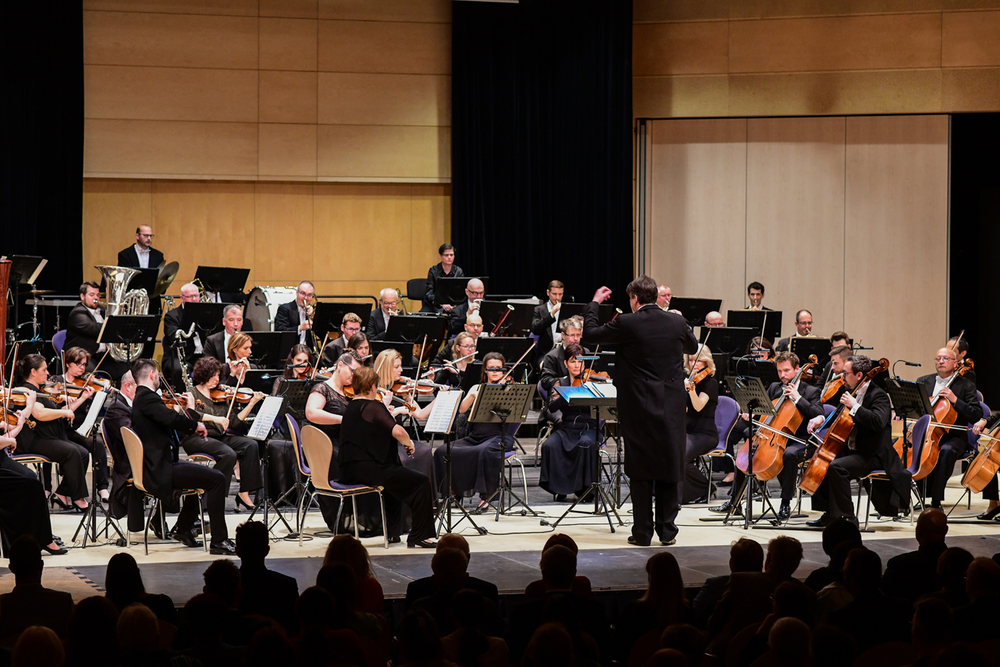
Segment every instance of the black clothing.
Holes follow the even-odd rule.
[[[366,335],[369,341],[383,340],[387,329],[384,313],[381,308],[377,308],[371,312],[366,328]]]
[[[955,463],[970,447],[967,430],[949,429],[941,438],[938,462],[928,478],[929,495],[934,502],[943,502],[945,488],[948,478],[952,475]],[[959,415],[955,425],[962,427],[973,424],[983,417],[982,406],[978,398],[975,385],[963,376],[954,379],[950,387],[957,399],[953,406]],[[917,382],[923,385],[931,396],[934,390],[937,374],[931,374],[919,377]]]
[[[924,595],[942,589],[942,583],[937,574],[937,565],[939,557],[947,549],[946,544],[942,541],[922,545],[915,551],[898,555],[888,560],[882,579],[881,589],[888,596],[905,599],[912,603]]]
[[[885,596],[879,590],[871,594],[861,596],[830,614],[829,621],[854,639],[859,654],[876,645],[894,641],[909,642],[911,637],[910,623],[913,611],[912,606],[907,601]]]
[[[698,342],[682,317],[662,310],[654,304],[644,304],[636,312],[625,314],[602,326],[598,326],[598,303],[591,301],[584,309],[584,339],[593,344],[615,343],[619,345],[615,357],[615,385],[618,389],[619,426],[626,444],[625,469],[632,483],[634,521],[633,536],[641,543],[649,543],[654,530],[652,491],[657,486],[655,526],[661,540],[672,540],[678,532],[674,520],[679,509],[676,486],[683,479],[686,447],[684,419],[683,354],[697,352]]]
[[[287,629],[296,627],[295,606],[298,596],[298,585],[295,578],[270,569],[266,567],[243,563],[240,569],[241,594],[239,604],[239,612],[244,615],[262,615],[274,619]]]
[[[436,282],[439,277],[447,277],[462,278],[466,275],[462,269],[453,263],[450,273],[446,274],[443,269],[443,264],[439,263],[431,267],[428,271],[425,287],[425,292],[422,303],[424,312],[440,312],[441,307],[434,304],[436,289]]]
[[[16,437],[19,453],[43,455],[59,465],[63,478],[54,493],[76,500],[88,498],[88,489],[85,476],[90,454],[86,448],[71,439],[68,420],[61,417],[56,419],[47,421],[37,419],[35,429],[23,427]],[[59,405],[51,400],[33,384],[24,382],[24,386],[36,392],[36,404],[42,407],[55,410],[63,409],[65,404]]]
[[[67,332],[64,349],[69,349],[73,347],[80,347],[89,352],[92,358],[96,355],[99,347],[97,340],[102,328],[102,324],[96,320],[89,309],[81,302],[71,310],[67,320]],[[97,308],[102,316],[106,317],[105,309]]]
[[[597,440],[597,423],[591,416],[590,406],[570,406],[553,387],[549,396],[548,410],[556,425],[554,430],[542,444],[539,486],[550,493],[564,495],[583,492],[592,482],[597,465],[594,459],[598,454],[595,448]],[[554,386],[570,386],[569,376],[560,379]]]
[[[41,546],[49,545],[52,541],[52,533],[45,493],[41,483],[28,468],[10,459],[5,449],[0,454],[0,530],[3,534],[3,540],[9,544],[22,535],[32,535]]]
[[[548,307],[549,301],[548,300],[536,306],[533,310],[530,332],[538,337],[536,349],[536,358],[542,356],[553,348],[554,343],[551,326],[557,322],[561,315],[561,310],[554,316],[548,312]]]
[[[686,413],[686,434],[703,433],[718,438],[718,432],[715,420],[715,414],[718,402],[719,390],[719,385],[715,377],[710,376],[705,378],[695,386],[695,394],[704,393],[708,395],[708,401],[700,410],[695,410],[692,404],[690,394],[685,391]]]
[[[185,437],[181,442],[181,446],[189,456],[198,453],[208,454],[216,460],[214,468],[226,475],[225,487],[228,494],[236,462],[241,464],[240,492],[252,492],[263,487],[258,445],[256,441],[250,438],[223,431],[220,425],[213,422],[206,422],[209,438],[204,438],[194,435]],[[216,403],[195,387],[193,391],[194,398],[202,403],[201,414],[206,414],[224,417],[228,409],[228,402]],[[237,414],[241,409],[238,404],[233,407],[230,417],[230,431],[242,423]]]
[[[133,268],[141,268],[138,255],[134,244],[118,252],[117,258],[118,266]],[[164,264],[164,256],[162,252],[154,248],[149,247],[149,259],[148,268],[158,268]]]
[[[322,382],[313,386],[309,394],[318,393],[324,397],[325,401],[323,411],[328,413],[343,416],[351,400],[336,392],[328,382]],[[332,444],[332,454],[328,480],[340,480],[340,468],[338,464],[341,424],[320,424],[308,422],[313,426],[324,432],[330,439]],[[328,496],[317,496],[317,501],[327,526],[332,532],[337,532],[336,522],[339,505],[339,500]]]
[[[407,586],[404,604],[404,610],[408,610],[411,605],[417,601],[432,595],[438,590],[433,577],[424,577],[410,582]],[[499,601],[498,587],[492,583],[469,575],[467,579],[464,588],[477,591],[487,599],[498,605]]]
[[[177,355],[178,345],[176,334],[181,327],[182,316],[184,305],[183,302],[180,307],[172,309],[164,315],[163,326],[163,374],[169,378],[175,389],[184,386],[181,376],[181,365]],[[204,336],[196,327],[193,335],[189,338],[181,340],[181,352],[189,374],[193,370],[193,366],[198,357],[195,351],[195,336]]]
[[[334,366],[338,358],[345,352],[347,343],[346,339],[342,335],[334,340],[326,344],[323,350],[321,360],[321,367],[330,367]]]
[[[469,308],[469,302],[466,300],[456,306],[449,312],[448,329],[448,334],[454,336],[463,331],[465,326]]]
[[[547,352],[542,358],[540,365],[540,369],[541,373],[539,383],[544,390],[549,391],[559,378],[564,377],[568,375],[568,369],[565,360],[565,354],[563,346],[558,346]]]
[[[106,445],[115,463],[111,473],[111,491],[109,501],[109,512],[113,518],[128,517],[128,527],[130,532],[142,532],[144,522],[143,494],[130,485],[131,469],[120,431],[121,426],[131,427],[131,407],[121,395],[116,393],[107,408],[102,425],[102,429],[106,436]]]
[[[225,365],[227,358],[227,352],[225,344],[225,330],[214,333],[206,338],[203,349],[205,356],[210,356],[214,357]]]
[[[471,432],[465,437],[451,443],[452,476],[451,485],[456,492],[464,492],[475,489],[483,499],[489,498],[498,489],[501,464],[502,440],[506,445],[506,453],[513,450],[514,435],[521,423],[507,423],[505,438],[501,438],[499,423],[486,423],[478,422],[471,425]],[[435,477],[438,481],[443,493],[447,493],[447,473],[444,458],[447,453],[447,447],[438,447],[434,452],[434,463]]]

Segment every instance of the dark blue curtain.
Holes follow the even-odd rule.
[[[549,280],[560,279],[566,284],[566,293],[586,302],[602,283],[615,290],[614,302],[627,305],[623,287],[633,278],[631,50],[632,2],[622,0],[522,1],[517,4],[455,2],[453,6],[453,204],[452,239],[457,248],[457,262],[469,275],[489,275],[491,293],[542,294]]]

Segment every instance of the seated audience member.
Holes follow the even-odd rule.
[[[335,563],[321,567],[315,583],[328,592],[334,600],[335,617],[333,627],[350,629],[363,640],[368,639],[375,641],[380,639],[382,632],[376,615],[359,611],[356,602],[357,584],[353,569],[343,563]]]
[[[991,559],[981,557],[973,560],[968,568],[966,576],[966,592],[969,599],[969,604],[954,610],[954,618],[955,640],[974,642],[1000,638],[1000,628],[993,615],[1000,604],[1000,565]]]
[[[759,625],[755,634],[742,648],[737,659],[737,665],[748,667],[769,650],[775,648],[769,644],[773,629],[782,619],[793,618],[808,624],[813,621],[816,595],[812,590],[795,582],[784,582],[776,588],[772,597],[772,611]]]
[[[827,624],[820,624],[813,629],[811,643],[812,667],[842,667],[850,664],[857,653],[857,648],[855,643],[849,635],[834,626]]]
[[[384,599],[383,590],[378,580],[374,576],[368,551],[359,540],[348,534],[342,534],[333,538],[327,548],[323,562],[323,566],[340,563],[349,566],[354,573],[356,585],[355,594],[356,605],[354,610],[359,612],[380,615],[384,613]]]
[[[970,603],[966,591],[966,573],[974,558],[970,552],[960,547],[950,547],[944,551],[938,559],[937,574],[942,583],[942,589],[928,594],[924,598],[933,597],[944,600],[951,609],[956,609]]]
[[[452,601],[452,612],[456,628],[453,632],[442,638],[444,653],[449,660],[458,665],[478,665],[482,667],[506,667],[509,663],[509,650],[505,641],[498,637],[489,635],[480,630],[486,618],[487,608],[491,603],[477,591],[466,588],[456,593]]]
[[[941,510],[929,509],[921,513],[916,523],[915,536],[919,546],[916,551],[902,554],[889,559],[882,577],[881,588],[887,596],[907,599],[912,603],[921,596],[940,589],[942,584],[937,574],[937,561],[946,548],[945,540],[948,530],[947,517]]]
[[[639,638],[651,631],[661,632],[669,626],[690,621],[691,611],[686,599],[683,580],[675,557],[670,552],[662,552],[654,555],[647,560],[645,567],[648,579],[647,589],[643,596],[628,605],[622,613],[618,628],[618,643],[623,659],[628,657],[628,653]]]
[[[918,656],[917,665],[927,665],[948,646],[952,639],[953,623],[953,614],[951,609],[943,600],[935,598],[927,598],[920,601],[915,605],[911,633],[911,642]]]
[[[137,603],[145,605],[152,610],[159,620],[177,625],[177,617],[175,607],[171,598],[164,594],[151,594],[146,592],[139,567],[133,556],[127,553],[117,553],[109,560],[106,570],[105,587],[105,597],[113,603],[120,614],[129,605]]]
[[[265,524],[257,521],[249,521],[236,528],[236,552],[241,561],[240,571],[241,593],[239,604],[239,613],[267,616],[277,621],[287,629],[294,628],[295,603],[298,597],[298,585],[295,578],[267,568],[265,561],[270,549],[268,529]]]
[[[516,604],[511,613],[507,640],[513,662],[518,665],[535,630],[554,617],[563,621],[572,636],[576,635],[578,642],[593,643],[601,655],[608,655],[610,629],[603,604],[595,600],[574,596],[571,591],[576,572],[576,554],[566,546],[554,545],[541,554],[540,569],[547,589],[544,597]]]
[[[522,667],[576,667],[578,664],[575,653],[573,640],[566,628],[558,623],[545,623],[534,632],[526,649]]]
[[[701,628],[705,627],[712,612],[724,592],[731,575],[721,575],[721,576],[709,578],[698,592],[692,604],[695,625]],[[741,538],[732,544],[730,551],[729,567],[730,573],[745,572],[759,572],[763,571],[764,554],[763,549],[759,543],[748,538]]]
[[[412,609],[422,609],[428,612],[435,621],[440,632],[445,636],[457,630],[458,624],[452,613],[453,601],[458,592],[465,588],[468,577],[467,571],[468,561],[463,552],[457,549],[438,549],[431,562],[436,591],[430,596],[416,601],[413,605]],[[489,603],[490,608],[486,613],[482,625],[478,628],[487,635],[498,636],[502,633],[502,623],[494,605]]]
[[[217,597],[224,605],[223,611],[215,621],[220,627],[222,641],[231,646],[247,646],[257,629],[268,624],[261,619],[245,617],[238,611],[241,592],[240,571],[235,562],[229,559],[219,559],[212,562],[203,573],[204,584],[201,592]]]
[[[822,538],[823,551],[832,559],[827,565],[813,570],[806,579],[805,583],[808,587],[817,592],[831,583],[842,580],[840,567],[835,567],[832,560],[834,549],[843,542],[850,542],[857,546],[861,546],[861,537],[859,527],[845,518],[839,518],[832,522],[823,529]]]
[[[46,626],[30,626],[21,634],[14,646],[10,659],[13,667],[58,666],[63,665],[66,657],[63,645],[56,633]]]
[[[273,627],[263,628],[255,634],[247,651],[245,667],[272,667],[276,665],[289,665],[294,664],[296,659],[295,650],[282,628]],[[303,664],[318,664],[320,661],[308,661]],[[325,660],[330,656],[329,652],[321,654]],[[358,664],[347,661],[342,661],[348,664]]]
[[[360,638],[352,631],[337,623],[338,615],[342,615],[343,610],[336,609],[334,600],[330,593],[318,585],[305,589],[297,601],[296,614],[300,632],[292,641],[296,656],[295,664],[306,665],[342,664],[355,665],[367,664]]]
[[[543,554],[549,548],[558,544],[568,547],[574,554],[578,556],[578,546],[571,536],[563,533],[555,533],[548,538],[542,549]],[[524,602],[529,600],[541,598],[548,590],[545,581],[540,579],[532,582],[527,586],[520,601]],[[592,597],[591,581],[586,576],[578,575],[573,580],[572,590],[573,596]]]
[[[804,666],[809,664],[810,650],[810,627],[800,619],[788,617],[778,620],[770,630],[768,637],[768,642],[773,663],[778,667]]]
[[[700,665],[707,645],[707,638],[703,632],[691,624],[681,623],[667,627],[661,635],[661,644],[663,649],[672,649],[678,651],[684,655],[688,665]]]
[[[215,595],[203,593],[195,596],[184,605],[184,613],[193,636],[193,646],[182,651],[180,654],[199,661],[204,665],[211,665],[221,667],[242,667],[244,660],[244,649],[227,644],[222,637],[223,627],[216,621],[226,614],[226,605]]]
[[[401,667],[443,667],[447,666],[440,634],[433,619],[426,611],[415,609],[406,612],[401,620],[397,633],[400,660],[397,664]]]
[[[434,576],[430,576],[417,579],[409,583],[407,587],[404,609],[409,609],[412,604],[418,600],[433,595],[438,589]],[[437,543],[436,552],[446,549],[457,549],[465,555],[467,561],[471,563],[471,554],[468,542],[462,535],[455,533],[448,533],[441,536]],[[498,589],[495,584],[473,576],[468,575],[465,584],[465,588],[477,591],[497,607],[499,603]]]
[[[120,613],[116,627],[117,643],[123,665],[138,667],[144,665],[169,665],[169,656],[160,646],[160,628],[158,619],[151,609],[142,604],[131,604]]]
[[[910,637],[909,625],[912,615],[912,606],[907,600],[885,596],[879,588],[881,573],[881,560],[877,553],[861,547],[850,551],[844,564],[844,582],[855,599],[830,615],[830,622],[854,638],[859,654],[876,645],[891,641],[908,641]]]
[[[105,664],[113,665],[119,664],[116,637],[116,625],[119,613],[114,604],[104,596],[91,596],[80,601],[75,607],[70,617],[65,643],[67,667],[82,667],[94,663],[94,646],[101,646],[101,659]]]
[[[33,626],[45,626],[61,637],[65,634],[73,607],[72,596],[68,593],[42,587],[41,580],[44,564],[40,554],[41,548],[36,540],[28,535],[22,535],[13,542],[8,553],[9,560],[8,567],[14,575],[14,586],[11,592],[0,596],[0,642],[9,644],[27,628]]]
[[[843,568],[848,555],[853,549],[861,547],[859,542],[845,541],[838,544],[833,550],[828,568],[836,574],[834,580],[816,592],[816,613],[815,618],[817,623],[828,623],[830,614],[852,601],[854,597],[843,578]]]

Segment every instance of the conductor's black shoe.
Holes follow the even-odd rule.
[[[171,535],[172,538],[188,547],[195,548],[199,548],[203,546],[203,543],[195,538],[193,534],[189,531],[174,530]]]
[[[210,545],[210,553],[214,555],[233,556],[237,555],[234,543],[230,539],[226,539],[219,542],[212,542]]]
[[[562,503],[560,502],[565,502],[567,497],[566,494],[554,494],[554,501],[557,502]]]
[[[806,523],[807,526],[818,528],[823,528],[832,523],[833,519],[826,512],[818,518],[814,520],[808,521]]]
[[[648,541],[643,542],[639,540],[634,536],[630,536],[627,541],[629,545],[638,546],[650,546],[650,542]]]
[[[732,500],[728,500],[721,505],[707,508],[712,512],[719,513],[727,513],[732,505]]]
[[[790,517],[791,512],[789,503],[781,503],[778,512],[778,520],[782,522],[787,521]]]
[[[673,538],[669,540],[661,540],[660,543],[661,546],[671,546],[675,544],[676,544],[676,538]]]
[[[437,545],[437,542],[429,539],[426,539],[407,543],[407,548],[414,549],[412,548],[432,549],[436,549]]]

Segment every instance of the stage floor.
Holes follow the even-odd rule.
[[[552,524],[571,504],[552,502],[552,496],[537,487],[537,468],[528,467],[529,503],[538,516],[514,514],[495,519],[494,513],[473,517],[489,534],[479,535],[466,519],[455,528],[468,538],[473,555],[470,565],[471,574],[497,583],[502,592],[516,592],[538,577],[539,551],[554,529],[539,523],[543,519]],[[680,535],[670,550],[678,559],[686,586],[699,586],[707,578],[727,573],[729,544],[745,535],[763,543],[780,534],[789,534],[803,541],[806,555],[797,574],[802,577],[828,561],[821,548],[821,531],[805,527],[805,521],[818,515],[809,511],[809,498],[803,499],[803,512],[809,515],[776,528],[766,521],[747,531],[741,522],[725,526],[719,515],[709,512],[706,505],[685,505],[679,516]],[[594,515],[592,501],[580,512],[571,513],[555,530],[571,535],[580,547],[578,571],[590,578],[595,591],[642,589],[646,583],[644,565],[649,556],[665,547],[636,548],[626,544],[631,528],[631,506],[627,503],[618,511],[624,527],[612,515],[613,533],[604,514]],[[130,552],[140,564],[148,591],[169,594],[179,605],[202,590],[202,574],[207,562],[219,558],[174,542],[151,539],[149,556],[143,555],[142,534],[134,534]],[[103,592],[104,569],[111,556],[126,549],[102,541],[83,549],[76,546],[65,556],[46,556],[43,584],[71,592],[76,600]],[[377,576],[387,597],[402,597],[410,580],[429,575],[431,552],[395,544],[384,550],[381,537],[363,539],[369,550]],[[330,535],[303,541],[281,539],[288,531],[280,524],[274,527],[269,566],[297,578],[301,591],[314,583]],[[969,511],[964,504],[952,514],[948,545],[965,547],[976,556],[990,556],[1000,551],[1000,523],[975,521],[974,516],[985,509],[986,502],[976,496]],[[911,522],[876,519],[874,513],[863,541],[886,559],[917,547]],[[53,514],[53,529],[68,545],[81,515]],[[326,529],[319,511],[309,512],[305,533]],[[953,505],[963,493],[956,475],[947,489],[947,500]],[[244,512],[226,514],[230,533],[249,516]],[[0,575],[0,594],[13,588],[13,575]],[[713,506],[726,498],[723,488]],[[294,524],[294,511],[285,514]]]

